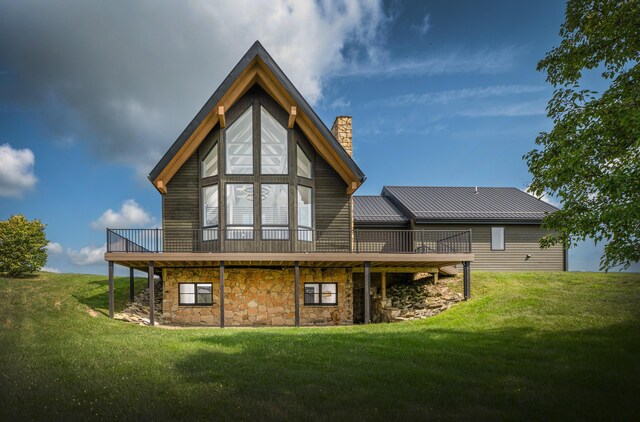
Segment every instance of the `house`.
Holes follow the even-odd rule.
[[[161,277],[163,318],[174,323],[217,326],[266,325],[329,325],[371,321],[371,288],[386,290],[386,274],[438,273],[441,268],[458,265],[463,267],[465,298],[470,297],[470,264],[473,260],[471,229],[444,226],[425,230],[420,220],[385,194],[385,208],[398,214],[365,229],[367,216],[354,220],[354,194],[366,178],[352,157],[351,117],[339,116],[329,130],[258,41],[246,53],[150,173],[149,179],[162,197],[162,229],[108,228],[106,258],[109,268],[109,316],[114,317],[114,265],[129,267],[132,297],[134,268],[149,273],[149,296],[154,297],[154,275]],[[156,310],[150,300],[152,325]]]
[[[496,271],[567,271],[567,252],[560,244],[543,250],[539,246],[539,239],[551,232],[541,228],[542,219],[546,214],[554,212],[557,208],[518,189],[509,187],[444,187],[422,186],[384,186],[380,196],[354,196],[354,226],[356,230],[365,231],[369,229],[384,230],[408,229],[415,233],[424,231],[426,237],[432,231],[453,231],[470,230],[474,255],[473,269]]]

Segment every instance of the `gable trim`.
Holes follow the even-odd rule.
[[[151,172],[149,178],[159,191],[162,185],[166,193],[166,185],[189,157],[193,154],[209,132],[220,122],[220,107],[227,111],[253,84],[258,84],[282,107],[287,111],[296,108],[296,123],[318,152],[331,166],[347,184],[347,193],[351,195],[364,181],[366,177],[338,142],[260,44],[257,41],[234,68],[224,81]]]

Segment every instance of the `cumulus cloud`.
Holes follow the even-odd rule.
[[[82,266],[95,264],[104,263],[104,255],[106,252],[106,244],[99,247],[84,247],[79,250],[68,249],[66,253],[69,259],[73,264]]]
[[[259,1],[237,0],[224,6],[207,0],[193,0],[177,2],[144,0],[133,3],[124,0],[108,1],[62,0],[57,2],[0,0],[3,20],[0,29],[0,78],[11,82],[0,84],[0,102],[31,110],[47,120],[52,136],[64,143],[85,142],[94,153],[111,161],[132,166],[145,175],[188,123],[230,70],[255,40],[259,39],[306,98],[313,103],[321,99],[323,86],[330,69],[344,68],[355,57],[373,58],[378,55],[380,31],[388,21],[381,1],[353,0],[327,1]]]
[[[49,254],[58,254],[63,252],[63,248],[61,244],[56,242],[49,242],[46,247],[47,250]]]
[[[29,149],[14,149],[8,144],[4,144],[0,146],[0,196],[18,198],[22,197],[25,192],[33,189],[37,181],[37,177],[33,174],[35,159],[33,152]]]
[[[99,218],[90,224],[93,229],[98,230],[103,230],[107,228],[133,228],[146,226],[152,223],[154,220],[150,214],[145,210],[133,199],[124,201],[119,211],[115,211],[111,209],[107,209]]]
[[[61,273],[61,270],[57,268],[53,267],[52,267],[45,266],[41,268],[41,272],[42,271],[53,273]]]

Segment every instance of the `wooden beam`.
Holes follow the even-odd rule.
[[[371,281],[370,262],[364,262],[364,324],[369,324],[371,319],[370,312],[370,297]]]
[[[219,270],[219,297],[220,295],[219,304],[219,320],[220,328],[225,328],[224,313],[224,261],[220,261]]]
[[[108,265],[108,276],[109,290],[108,294],[109,306],[109,318],[114,319],[114,262],[109,260]]]
[[[295,287],[294,285],[295,299],[295,326],[300,326],[300,275],[299,262],[295,260],[294,265],[294,279]]]
[[[162,253],[144,252],[106,252],[104,260],[113,261],[122,261],[130,264],[136,261],[147,262],[151,256],[165,262],[194,261],[212,262],[216,264],[219,260],[230,261],[264,263],[269,261],[290,263],[292,265],[293,261],[308,262],[320,262],[343,263],[364,262],[387,263],[387,265],[378,265],[370,268],[389,267],[393,268],[413,267],[417,267],[423,272],[428,272],[425,268],[452,265],[462,262],[474,260],[474,254],[422,254],[400,253],[333,253],[311,252],[284,253],[232,252],[166,252]],[[385,272],[393,272],[390,268]],[[359,271],[356,266],[354,272]]]
[[[293,128],[295,123],[297,113],[297,109],[296,106],[291,106],[288,122],[288,128]]]
[[[219,106],[218,109],[218,118],[220,123],[220,127],[223,128],[226,126],[225,114],[225,110],[224,106]]]
[[[437,283],[438,281],[439,275],[439,271],[434,271],[436,272],[433,272],[434,283]]]
[[[155,299],[154,270],[154,261],[149,261],[148,278],[149,296],[149,300],[150,316],[149,318],[151,326],[154,326]]]
[[[415,266],[407,267],[393,267],[390,266],[386,267],[371,267],[370,269],[371,273],[408,273],[427,272],[431,272],[438,271],[436,267]],[[363,267],[354,267],[353,270],[354,273],[363,273],[364,271]]]

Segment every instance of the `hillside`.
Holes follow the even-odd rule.
[[[599,419],[632,419],[640,412],[640,364],[637,357],[640,343],[640,275],[579,273],[521,274],[473,273],[473,299],[427,320],[378,325],[323,328],[221,329],[170,329],[144,327],[107,319],[107,280],[100,276],[41,273],[36,279],[0,279],[0,420],[82,418],[113,419],[167,418],[194,419],[418,419],[430,418],[517,419]],[[116,279],[116,309],[123,309],[128,295],[128,279]],[[145,280],[139,279],[136,286],[141,290]]]

